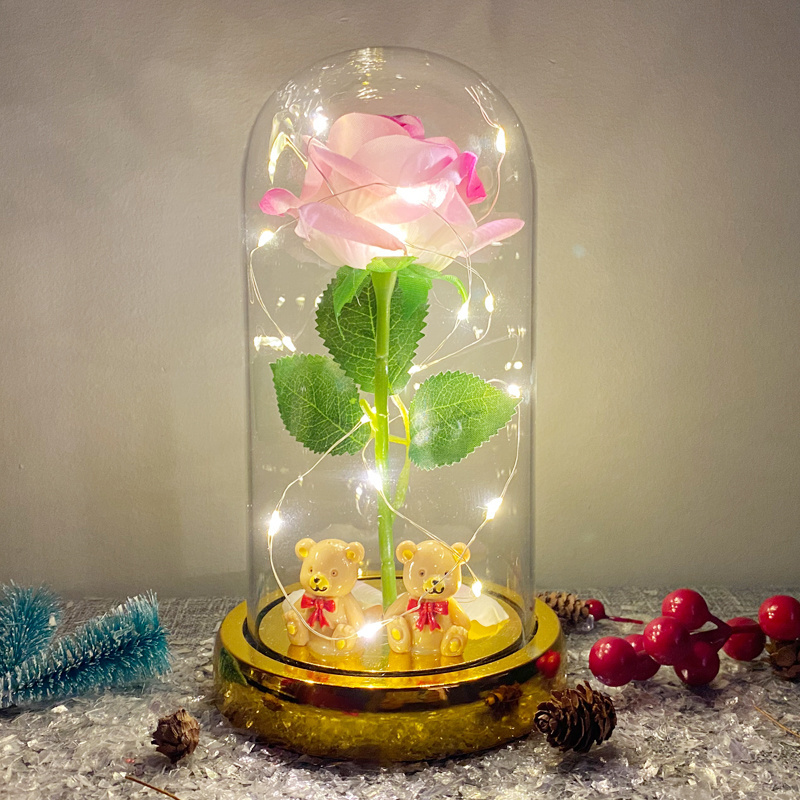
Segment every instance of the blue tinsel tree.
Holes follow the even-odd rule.
[[[47,646],[51,640],[60,616],[59,599],[46,587],[21,587],[13,584],[0,587],[0,674],[7,672]]]
[[[33,654],[0,675],[0,709],[48,699],[69,697],[95,690],[143,682],[169,669],[169,653],[165,632],[159,621],[157,604],[154,594],[132,598],[110,613],[87,622],[73,634],[62,638],[46,649]]]

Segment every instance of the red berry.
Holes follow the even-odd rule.
[[[632,634],[624,638],[633,646],[637,657],[637,661],[634,670],[633,680],[642,681],[650,679],[658,672],[660,665],[651,658],[645,651],[644,638],[643,634]]]
[[[733,633],[722,648],[729,657],[742,661],[751,661],[758,657],[764,649],[766,638],[761,630],[749,633]],[[727,621],[728,626],[734,627],[738,625],[756,624],[754,620],[744,617],[737,617]]]
[[[676,590],[667,595],[662,602],[662,614],[679,620],[690,631],[699,629],[710,619],[711,615],[705,600],[699,593],[693,590],[684,588]]]
[[[760,607],[758,622],[764,633],[774,639],[786,641],[800,639],[800,602],[791,596],[783,595],[776,595],[765,600]]]
[[[604,605],[599,599],[592,599],[586,600],[584,604],[588,609],[593,618],[597,621],[608,619],[612,621],[639,624],[644,624],[641,620],[607,615]]]
[[[645,649],[648,655],[661,665],[674,665],[686,658],[690,653],[690,635],[686,627],[678,620],[670,616],[662,616],[654,619],[644,628]]]
[[[633,648],[629,642],[617,637],[603,637],[596,642],[591,649],[589,657],[589,666],[591,671],[599,681],[609,686],[621,686],[632,680],[637,658]]]
[[[588,599],[584,604],[597,622],[607,618],[604,605],[599,599]]]
[[[719,655],[712,645],[700,640],[692,642],[691,649],[691,655],[683,662],[674,667],[675,672],[681,681],[692,686],[704,685],[709,683],[717,676],[720,666]]]
[[[561,656],[558,651],[548,650],[536,660],[536,666],[539,671],[545,678],[550,679],[554,677],[558,672],[561,662]]]

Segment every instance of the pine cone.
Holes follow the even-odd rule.
[[[486,697],[484,701],[492,714],[497,718],[501,718],[512,712],[518,705],[522,695],[522,690],[518,683],[507,685],[502,685],[491,691]]]
[[[563,592],[557,592],[541,593],[536,596],[553,610],[562,622],[573,625],[588,617],[590,613],[583,601],[578,598],[575,593]]]
[[[616,715],[613,703],[609,696],[593,690],[585,681],[574,689],[553,692],[550,700],[539,704],[534,719],[534,724],[547,738],[550,745],[558,748],[562,751],[573,750],[579,753],[587,753],[594,743],[599,744],[609,738],[616,724]]]
[[[766,645],[766,650],[769,655],[769,660],[775,674],[782,679],[795,681],[800,679],[800,639],[792,641],[783,641],[771,639]]]
[[[186,755],[190,755],[195,749],[199,741],[200,726],[197,720],[183,708],[172,715],[159,719],[157,728],[153,733],[152,743],[157,745],[156,750],[169,758],[171,762],[175,763]]]

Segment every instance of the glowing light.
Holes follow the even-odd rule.
[[[379,632],[382,627],[382,622],[374,622],[365,625],[359,629],[358,634],[359,638],[369,639],[374,637]]]
[[[431,184],[411,187],[397,187],[395,191],[398,196],[406,202],[416,205],[423,205],[430,206],[435,208],[440,206],[446,198],[447,192],[444,184]]]
[[[312,123],[314,131],[316,135],[320,135],[324,133],[327,129],[328,125],[328,119],[323,114],[317,113],[312,119]]]
[[[259,352],[261,347],[267,346],[275,350],[283,350],[284,346],[282,341],[279,337],[271,336],[255,336],[253,342],[255,350]]]
[[[423,368],[418,365],[413,365],[408,369],[408,374],[411,375],[418,373]]]
[[[296,348],[291,338],[287,335],[281,339],[282,344],[291,352],[296,352]]]
[[[282,521],[278,510],[277,509],[272,512],[268,528],[268,540],[270,544],[281,527]]]
[[[472,583],[471,590],[473,594],[476,598],[481,596],[482,592],[482,584],[479,579],[474,579],[476,580]]]
[[[523,364],[522,362],[518,360],[519,361],[515,361],[513,365],[514,369],[518,370],[522,369]]]
[[[508,393],[511,397],[518,398],[521,396],[521,390],[519,386],[515,384],[510,384],[507,388]]]
[[[498,126],[496,140],[495,144],[497,151],[501,154],[506,154],[506,138],[504,130],[502,127]]]
[[[368,477],[370,482],[379,492],[383,492],[383,487],[382,482],[380,477],[377,473],[373,471],[368,471]]]
[[[276,234],[272,231],[268,229],[264,229],[261,233],[258,240],[258,247],[262,247],[274,239]]]
[[[496,514],[503,502],[503,497],[498,497],[491,500],[488,505],[486,510],[485,519],[487,520],[491,520],[495,518]]]
[[[286,298],[283,296],[279,296],[276,303],[276,307],[279,308],[286,302]]]
[[[469,309],[469,302],[465,302],[458,311],[457,318],[460,322],[468,319]]]
[[[356,487],[355,493],[357,498],[361,498],[361,497],[363,493],[363,489],[360,485]]]
[[[406,243],[406,231],[404,227],[399,225],[388,223],[375,223],[379,227],[386,231],[399,240],[405,245]]]
[[[489,313],[493,313],[495,309],[494,296],[490,293],[488,293],[485,298],[484,303],[486,309]]]

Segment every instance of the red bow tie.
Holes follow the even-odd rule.
[[[307,620],[308,625],[312,627],[317,623],[322,630],[326,626],[330,627],[330,624],[325,617],[323,611],[332,612],[335,610],[335,600],[332,598],[314,597],[304,594],[301,600],[301,608],[304,609],[313,607],[314,608]]]
[[[436,618],[437,614],[448,615],[448,601],[421,601],[415,598],[411,598],[408,603],[407,610],[412,610],[417,609],[417,619],[416,626],[418,630],[422,631],[427,624],[432,632],[441,628]]]

